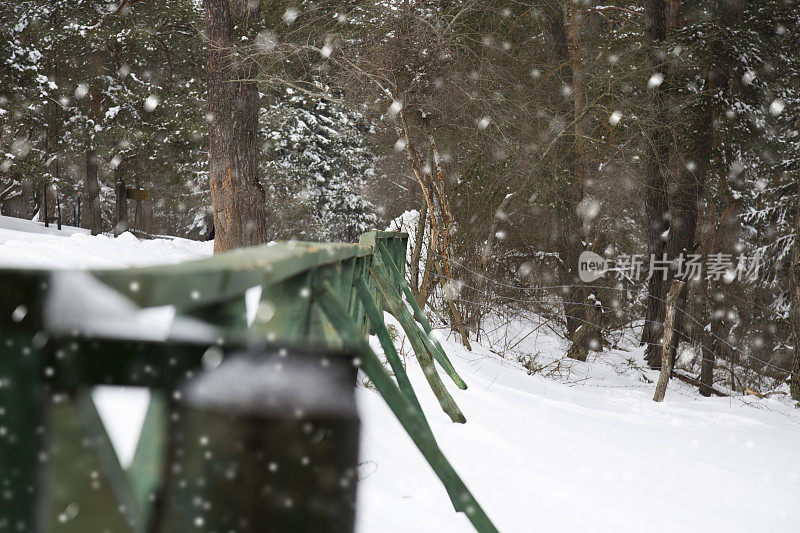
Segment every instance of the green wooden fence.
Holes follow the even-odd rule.
[[[443,410],[456,423],[466,420],[441,380],[439,368],[461,389],[466,389],[403,280],[407,234],[371,231],[357,244],[321,244],[294,242],[246,249],[174,265],[84,272],[0,270],[0,531],[145,533],[163,480],[168,410],[176,384],[198,370],[211,349],[221,353],[267,346],[321,346],[344,349],[356,354],[360,365],[444,485],[456,511],[464,512],[479,532],[497,531],[439,448],[383,321],[382,309],[394,314],[404,329],[426,377]],[[151,399],[133,461],[127,469],[120,465],[90,395],[90,387],[101,384],[141,386],[151,390]],[[156,322],[139,323],[130,310],[169,306],[176,315],[169,330],[159,331]],[[244,294],[254,287],[262,288],[254,320],[248,324]],[[368,330],[378,335],[393,377],[366,342]],[[87,303],[98,297],[97,308]]]

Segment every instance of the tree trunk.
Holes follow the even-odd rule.
[[[588,356],[589,351],[596,351],[600,349],[602,340],[600,333],[601,309],[595,303],[597,302],[592,298],[587,298],[583,306],[583,321],[580,323],[572,336],[571,344],[567,353],[567,357],[581,361],[586,361]]]
[[[471,352],[471,345],[466,330],[464,326],[464,322],[454,302],[449,284],[445,284],[442,288],[444,297],[448,303],[448,306],[452,321],[451,330],[459,333],[462,339],[462,344]],[[446,277],[443,268],[439,262],[437,262],[435,264],[437,271],[441,277]]]
[[[129,224],[128,217],[127,194],[127,187],[123,181],[119,181],[115,187],[116,197],[117,222],[114,228],[114,233],[115,237],[118,236],[128,230]]]
[[[602,21],[596,10],[584,8],[582,3],[570,2],[570,42],[569,49],[572,66],[573,112],[574,129],[572,144],[576,182],[573,187],[574,192],[572,210],[572,230],[579,239],[573,240],[572,251],[578,256],[570,259],[569,267],[578,270],[578,258],[584,249],[583,241],[589,249],[593,244],[592,234],[588,230],[592,222],[592,218],[581,218],[578,213],[579,208],[585,197],[586,189],[595,166],[590,153],[592,147],[586,140],[586,87],[585,75],[592,68],[586,64],[596,48]],[[582,299],[573,301],[575,305],[579,305],[581,322],[573,334],[569,353],[581,360],[586,360],[589,350],[599,350],[602,344],[602,309],[596,306],[593,296],[598,290],[594,288],[580,287],[575,295]],[[592,8],[596,6],[597,0],[588,3]]]
[[[215,229],[214,252],[218,253],[236,248],[261,244],[269,240],[266,195],[259,179],[258,164],[258,113],[260,108],[257,85],[250,81],[239,81],[253,78],[252,67],[241,66],[231,45],[240,38],[254,33],[252,26],[258,21],[260,13],[260,1],[204,0],[207,18],[207,104],[209,128],[209,161],[210,183]]]
[[[700,379],[700,385],[699,390],[700,394],[707,397],[711,396],[713,388],[713,372],[715,364],[716,355],[710,344],[711,342],[711,336],[706,334],[706,340],[702,346],[702,355]]]
[[[0,205],[3,215],[12,217],[30,219],[31,215],[30,211],[30,207],[33,203],[31,186],[20,178],[16,178],[16,176],[12,176],[10,180],[13,184],[15,177],[19,183],[18,187],[10,188],[6,190],[7,195],[0,199]]]
[[[425,231],[427,226],[427,202],[423,199],[419,213],[416,228],[414,246],[410,263],[410,274],[411,288],[416,298],[420,291],[419,278],[420,263]]]
[[[656,402],[662,402],[664,399],[669,379],[671,375],[676,352],[673,348],[675,344],[673,340],[676,332],[676,310],[678,307],[678,301],[680,296],[684,291],[685,282],[676,280],[673,280],[666,298],[664,332],[661,351],[662,359],[660,366],[660,371],[653,399]]]
[[[584,222],[578,214],[578,208],[583,200],[586,175],[590,165],[584,138],[585,84],[583,78],[586,68],[583,62],[590,54],[584,53],[581,35],[582,26],[586,25],[587,31],[583,40],[593,44],[600,26],[591,17],[587,25],[585,18],[587,11],[573,2],[568,5],[559,2],[548,4],[546,10],[547,21],[546,41],[551,63],[557,66],[557,78],[562,85],[572,87],[572,100],[566,100],[559,111],[564,114],[565,122],[573,124],[571,134],[566,138],[561,155],[570,167],[575,180],[564,184],[562,207],[562,223],[559,228],[557,245],[562,259],[562,281],[565,286],[563,301],[567,332],[573,346],[568,350],[568,354],[581,354],[589,338],[599,340],[602,332],[594,320],[587,320],[587,301],[590,291],[581,281],[578,275],[578,259],[584,248]],[[569,27],[565,20],[565,9],[569,10]]]
[[[725,309],[721,307],[721,303],[716,301],[716,295],[721,289],[721,283],[718,279],[709,283],[706,287],[706,300],[712,307],[712,316],[708,331],[704,329],[701,334],[702,344],[702,352],[699,393],[707,397],[713,393],[713,371],[718,358],[725,359],[725,351],[718,339],[724,328],[723,324]]]
[[[89,132],[87,141],[85,171],[85,179],[87,195],[87,209],[89,220],[89,228],[93,236],[102,233],[102,208],[100,196],[100,186],[98,176],[98,162],[94,135]],[[99,78],[102,72],[100,54],[96,49],[92,53],[92,66],[95,79],[91,86],[89,114],[93,121],[97,123],[101,114],[101,108],[103,95],[100,89]],[[97,42],[91,45],[97,47]]]
[[[795,239],[793,260],[791,266],[790,279],[791,297],[790,318],[794,343],[794,354],[790,386],[791,397],[796,401],[800,401],[800,180],[798,180],[798,188],[796,200],[795,227]]]
[[[51,184],[47,184],[40,188],[39,222],[43,222],[47,226],[52,219],[56,216],[56,206],[57,202],[55,189]]]
[[[712,44],[712,52],[706,74],[705,98],[692,119],[690,133],[684,144],[691,147],[685,157],[686,163],[677,174],[669,204],[670,218],[670,231],[665,247],[668,258],[675,260],[682,254],[692,253],[696,246],[695,239],[707,174],[714,148],[716,127],[714,100],[715,93],[724,93],[727,89],[732,76],[729,57],[731,44],[720,40]],[[723,0],[721,22],[722,26],[730,26],[740,23],[743,11],[743,0]],[[677,345],[680,341],[682,325],[684,321],[687,290],[678,302],[679,322],[677,326],[679,334],[673,335],[674,349],[677,353]],[[658,362],[648,358],[650,365]],[[675,276],[671,272],[670,279]]]
[[[437,260],[436,255],[438,236],[438,229],[431,223],[428,243],[423,275],[418,293],[416,299],[420,309],[424,309],[428,299],[436,283],[436,276],[434,275],[435,267],[434,265]]]
[[[667,115],[665,107],[663,90],[660,85],[650,88],[650,108],[652,112],[652,124],[647,128],[648,134],[644,168],[645,174],[645,184],[646,232],[648,243],[648,256],[661,258],[665,248],[664,232],[669,228],[667,213],[667,192],[664,178],[667,166],[668,146]],[[661,358],[659,340],[662,334],[664,285],[662,276],[654,275],[648,280],[648,295],[645,321],[643,329],[641,343],[645,345],[645,358],[651,366],[656,367]],[[650,51],[648,58],[649,67],[653,70],[653,75],[665,77],[666,67],[657,67],[661,62],[656,56],[657,48],[666,38],[666,13],[664,0],[645,0],[645,34]]]
[[[85,179],[87,202],[86,211],[89,218],[89,228],[93,236],[102,233],[102,215],[100,197],[100,188],[98,178],[98,168],[96,151],[92,148],[86,150],[85,159]]]

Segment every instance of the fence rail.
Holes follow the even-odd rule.
[[[441,381],[435,363],[461,388],[466,388],[439,343],[428,335],[430,327],[422,315],[412,316],[403,275],[407,234],[371,231],[357,244],[319,244],[291,242],[236,251],[206,259],[165,266],[83,272],[0,270],[0,499],[0,531],[101,531],[132,533],[155,531],[153,520],[165,486],[169,421],[180,382],[201,371],[210,349],[225,355],[237,352],[257,353],[281,347],[316,346],[352,353],[441,480],[456,510],[464,512],[478,531],[497,531],[439,448],[383,322],[382,308],[396,315],[411,340],[416,356],[444,411],[456,422],[466,421]],[[142,386],[151,389],[151,399],[133,461],[127,469],[120,465],[88,390],[98,384]],[[365,340],[369,329],[378,335],[393,374],[394,380]],[[254,316],[248,320],[245,298],[254,287],[261,288]]]

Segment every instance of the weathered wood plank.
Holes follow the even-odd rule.
[[[116,504],[107,509],[92,510],[83,505],[84,515],[81,520],[85,527],[92,527],[96,525],[85,520],[94,520],[94,516],[101,512],[109,514],[119,513],[132,531],[145,532],[146,518],[134,494],[130,478],[122,467],[97,410],[88,388],[83,388],[74,398],[74,404],[84,437],[81,441],[85,444],[85,453],[92,453],[101,469],[95,471],[93,482],[103,479],[113,495]],[[80,493],[72,493],[76,500],[67,504],[80,502],[84,495]],[[70,461],[76,461],[75,455],[64,459]],[[61,506],[56,506],[54,511],[58,511]]]
[[[241,296],[245,290],[256,285],[267,286],[283,281],[315,267],[331,264],[354,257],[369,255],[371,251],[370,247],[352,244],[281,243],[276,245],[257,247],[220,254],[211,258],[170,265],[114,270],[101,270],[92,272],[97,279],[121,292],[143,307],[165,305],[173,305],[179,310],[195,308]]]
[[[130,533],[141,530],[135,528],[129,519],[137,514],[136,509],[129,507],[132,502],[126,498],[118,499],[120,493],[114,490],[114,485],[98,453],[98,446],[103,446],[102,438],[98,439],[98,433],[91,430],[87,433],[75,398],[71,397],[51,406],[52,423],[50,435],[48,439],[46,473],[46,498],[47,504],[44,516],[47,526],[41,529],[30,529],[25,531],[47,531],[63,533],[84,533],[88,531],[107,531],[111,533]],[[120,486],[124,487],[125,480],[117,477]]]
[[[432,355],[435,353],[429,339],[426,344],[427,336],[422,333],[401,299],[392,280],[379,258],[374,256],[371,272],[379,287],[389,310],[398,320],[406,333],[425,376],[440,405],[445,413],[456,423],[465,423],[466,419],[448,391],[438,374],[434,365]]]
[[[42,327],[42,304],[41,291],[47,280],[46,274],[17,271],[5,271],[0,289],[0,382],[0,404],[4,434],[0,436],[0,497],[0,531],[37,531],[43,529],[45,521],[40,470],[44,466],[39,457],[45,457],[46,397],[42,371],[43,350],[46,339],[39,334]]]
[[[127,470],[134,496],[144,518],[149,522],[153,515],[153,507],[157,495],[162,485],[163,470],[166,456],[168,403],[163,392],[153,391],[132,461]]]
[[[462,390],[468,389],[466,384],[454,368],[446,353],[438,340],[432,333],[432,328],[426,317],[405,281],[401,271],[392,258],[390,253],[380,244],[377,249],[388,273],[397,286],[404,295],[406,300],[411,306],[414,311],[416,319],[422,326],[426,334],[427,339],[432,346],[431,352],[437,361],[456,384]]]
[[[400,389],[406,396],[424,418],[424,414],[406,372],[389,332],[375,304],[369,289],[362,276],[355,280],[355,285],[358,295],[364,306],[366,312],[380,342],[389,363],[393,371],[397,382]]]
[[[360,359],[361,367],[373,383],[445,487],[455,509],[466,514],[471,523],[479,533],[495,533],[497,529],[442,452],[430,430],[411,403],[394,383],[377,357],[346,313],[343,306],[328,283],[324,281],[315,288],[316,298],[324,312],[335,325],[345,345],[356,351]]]
[[[200,367],[203,351],[216,340],[206,336],[193,342],[147,341],[82,337],[78,336],[53,336],[36,358],[29,358],[27,367],[11,356],[0,359],[0,373],[12,376],[15,382],[30,384],[20,402],[3,397],[3,406],[10,406],[14,416],[21,416],[13,427],[25,429],[27,448],[0,449],[0,466],[3,473],[28,469],[17,482],[30,484],[13,509],[0,517],[22,517],[28,527],[38,517],[51,524],[63,517],[54,511],[44,514],[36,510],[37,500],[43,493],[36,480],[47,479],[60,496],[49,501],[62,503],[75,492],[76,467],[97,470],[103,495],[91,495],[75,528],[96,511],[110,531],[140,531],[150,515],[151,499],[161,483],[167,408],[162,394]],[[367,320],[376,330],[401,388],[387,389],[371,360],[371,379],[381,381],[382,395],[397,410],[396,393],[405,400],[403,418],[417,428],[415,442],[427,442],[425,455],[444,482],[455,504],[484,526],[478,531],[495,531],[477,504],[464,505],[464,486],[438,448],[377,307],[388,296],[413,344],[418,358],[441,403],[443,397],[454,420],[463,421],[463,416],[436,373],[432,358],[438,350],[416,326],[391,275],[384,270],[384,288],[369,274],[376,250],[383,249],[402,276],[407,234],[388,232],[371,232],[369,245],[286,243],[237,251],[202,260],[175,265],[91,272],[95,277],[142,306],[174,305],[180,315],[188,315],[213,324],[228,346],[271,341],[285,345],[321,343],[339,347],[349,335],[359,338],[363,347]],[[98,383],[146,386],[154,390],[141,438],[127,477],[122,472],[84,387]],[[42,373],[45,367],[53,371],[47,386],[83,397],[82,404],[66,401],[55,432],[59,459],[46,479],[37,475],[41,427],[44,383]],[[22,333],[21,344],[3,354],[29,349],[38,342],[32,337],[45,326],[18,328],[11,309],[0,319],[0,327]],[[41,307],[50,273],[42,271],[33,274],[16,272],[30,282],[30,292],[21,300]],[[262,285],[262,296],[253,326],[246,330],[243,292],[254,285]],[[314,300],[312,288],[323,286],[343,306],[336,317]],[[3,282],[0,293],[5,294],[13,284]],[[84,449],[88,433],[91,449]],[[32,314],[40,321],[41,309]],[[44,522],[29,529],[42,529]],[[124,506],[124,514],[113,503]],[[73,509],[65,509],[67,519]]]
[[[161,389],[167,389],[172,387],[201,364],[202,355],[211,342],[199,338],[197,344],[172,342],[144,341],[96,338],[92,339],[64,337],[53,339],[53,357],[48,358],[48,364],[53,371],[50,384],[55,390],[73,392],[84,386],[104,384],[113,385],[138,386]]]
[[[417,328],[412,326],[414,332],[408,335],[418,336],[425,348],[439,364],[458,387],[463,390],[467,388],[466,384],[454,368],[439,342],[432,333],[431,326],[427,321],[408,288],[390,257],[381,255],[373,257],[373,273],[382,289],[386,287],[392,287],[392,293],[397,295],[398,303],[394,304],[387,302],[393,311],[402,314],[408,314],[411,319],[411,324],[415,323],[402,299],[402,289],[408,289],[406,299],[411,304],[417,315],[417,319],[422,326],[424,333]],[[385,291],[384,296],[388,297]]]

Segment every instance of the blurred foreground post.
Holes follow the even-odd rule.
[[[158,512],[156,532],[212,531],[263,532],[353,532],[354,524],[359,428],[354,396],[356,371],[351,358],[335,353],[281,352],[227,358],[218,368],[201,374],[182,388],[171,422],[166,486]]]

